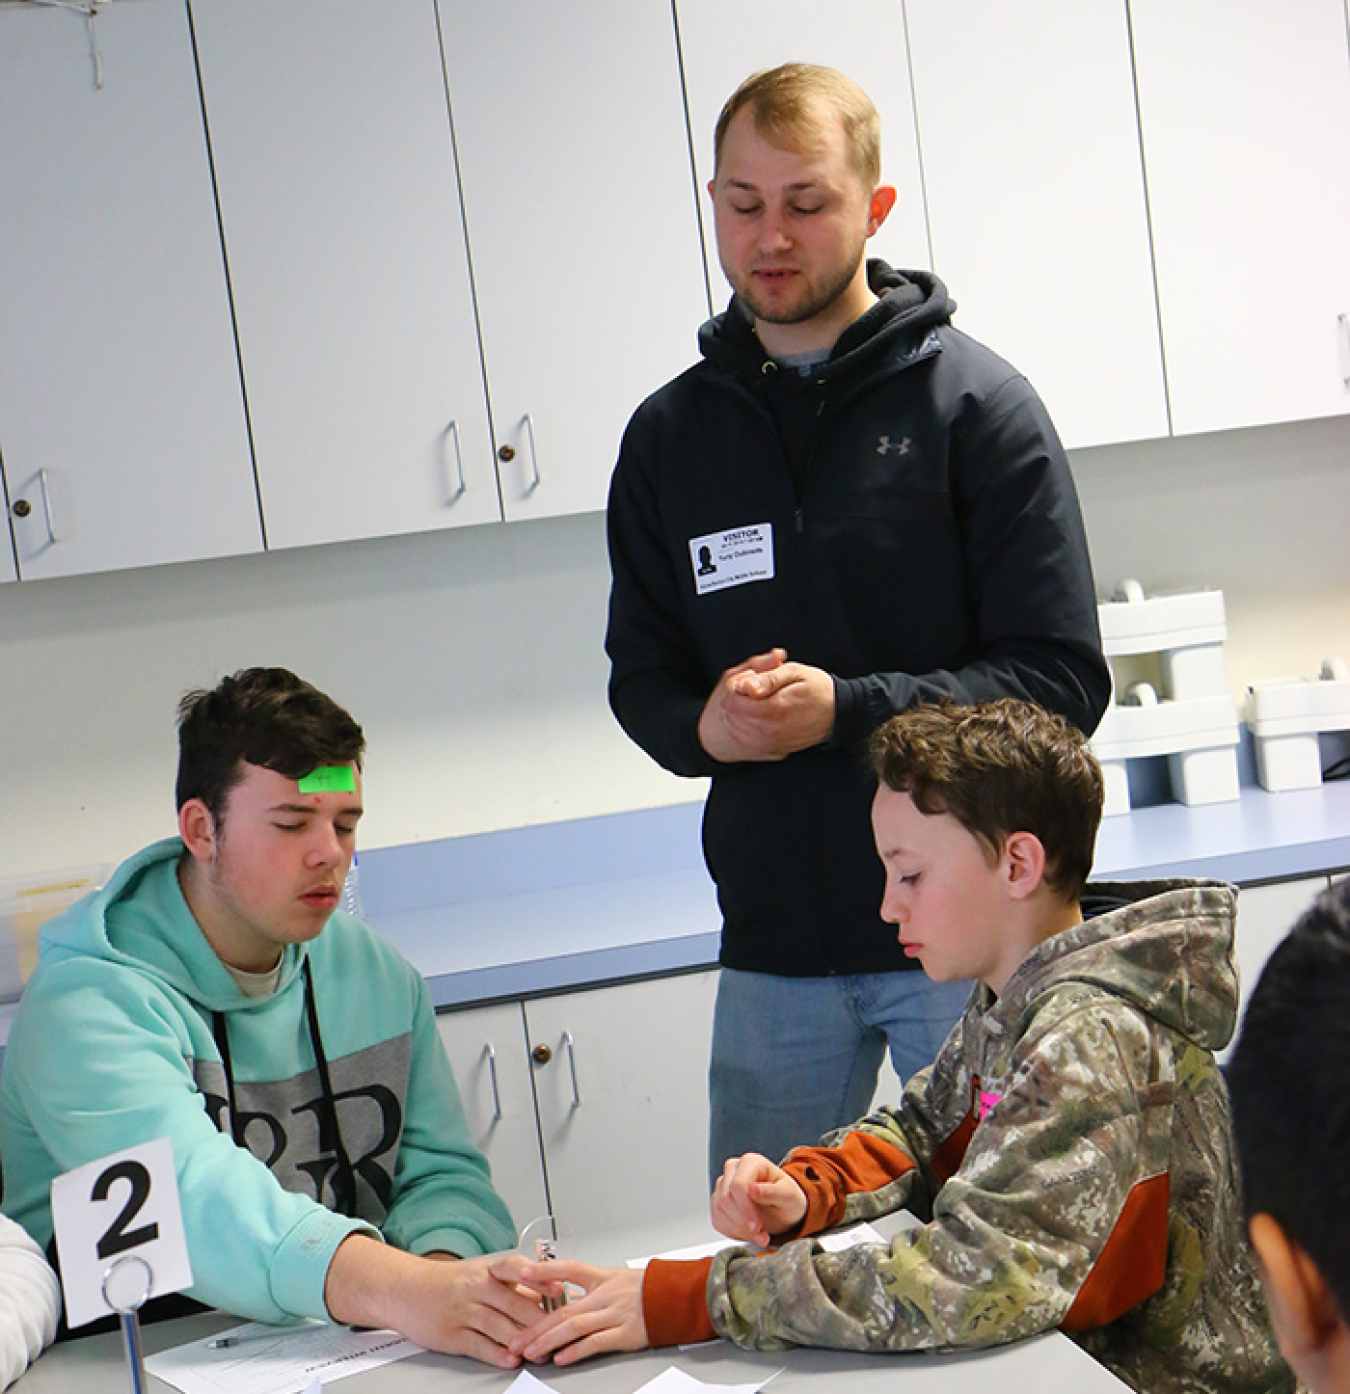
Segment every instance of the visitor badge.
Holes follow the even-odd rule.
[[[690,558],[697,595],[702,595],[760,580],[772,579],[774,575],[773,532],[772,523],[764,522],[689,539]]]
[[[51,1188],[51,1205],[68,1325],[72,1329],[102,1317],[136,1311],[151,1297],[182,1290],[192,1283],[171,1142],[166,1137],[107,1156],[54,1178]]]

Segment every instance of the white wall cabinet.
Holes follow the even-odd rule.
[[[1040,389],[1071,446],[1150,436],[1166,429],[1155,319],[1160,321],[1172,430],[1183,433],[1350,412],[1350,57],[1345,0],[1311,0],[1282,10],[1250,0],[1033,0],[1011,13],[980,0],[581,0],[563,7],[499,0],[140,0],[87,17],[59,7],[0,5],[0,183],[10,215],[0,247],[0,459],[13,549],[0,546],[0,582],[242,553],[276,547],[602,508],[622,427],[640,399],[697,359],[696,326],[726,296],[705,208],[714,117],[748,72],[793,57],[832,63],[859,79],[882,109],[884,174],[902,196],[871,248],[899,265],[936,266],[961,306],[957,321],[1014,361]],[[1153,240],[1152,270],[1141,208],[1140,135]]]
[[[258,550],[261,533],[231,316],[186,10],[170,0],[102,7],[90,30],[78,12],[34,6],[0,6],[0,181],[7,216],[0,246],[0,447],[20,577],[31,579]]]
[[[718,261],[710,207],[705,190],[713,172],[714,127],[723,104],[751,73],[789,61],[808,61],[838,68],[859,83],[875,101],[882,119],[882,178],[900,191],[895,210],[869,244],[869,252],[898,267],[928,269],[931,263],[900,0],[836,0],[827,6],[816,0],[676,0],[690,122],[714,306],[723,309],[731,293]]]
[[[602,508],[625,422],[641,399],[696,360],[696,329],[708,311],[670,0],[578,0],[566,5],[542,5],[526,0],[456,0],[439,8],[505,517],[514,520]]]
[[[956,324],[1009,359],[1036,386],[1068,447],[1167,435],[1168,419],[1125,6],[1118,0],[1027,0],[1013,7],[994,0],[905,0],[934,265],[959,304]]]
[[[492,1165],[494,1180],[520,1226],[551,1212],[580,1235],[634,1227],[645,1221],[707,1214],[707,1074],[717,973],[712,970],[438,1015],[437,1023],[456,1074],[472,1135]]]
[[[1350,412],[1350,255],[1350,68],[1344,0],[1306,0],[1278,7],[1258,0],[1131,0],[1139,105],[1153,229],[1161,316],[1174,430],[1180,434]]]
[[[495,521],[501,516],[434,0],[192,0],[192,13],[269,548],[276,548]]]

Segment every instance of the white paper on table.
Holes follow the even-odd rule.
[[[324,1381],[328,1383],[420,1353],[421,1348],[391,1331],[355,1331],[331,1323],[314,1322],[298,1327],[277,1327],[252,1322],[145,1358],[146,1370],[187,1394],[309,1394]],[[230,1336],[238,1343],[223,1349],[211,1349],[208,1342]]]
[[[887,1240],[867,1222],[861,1222],[845,1230],[817,1235],[817,1240],[822,1248],[830,1252],[838,1252],[865,1243],[887,1244]]]
[[[636,1394],[700,1394],[704,1391],[714,1390],[721,1394],[755,1394],[780,1373],[782,1369],[772,1371],[760,1380],[732,1385],[712,1384],[697,1379],[683,1370],[672,1366],[650,1381],[640,1387]]]
[[[506,1394],[550,1394],[554,1394],[549,1386],[528,1371],[522,1370],[517,1377],[507,1389]]]
[[[653,1255],[627,1259],[626,1266],[633,1269],[644,1269],[653,1257],[669,1261],[680,1261],[695,1260],[712,1256],[729,1247],[737,1247],[740,1242],[723,1237],[717,1240]]]
[[[713,1256],[727,1248],[738,1246],[739,1241],[724,1238],[651,1256],[627,1259],[626,1264],[629,1268],[643,1269],[653,1257],[669,1261],[687,1261]],[[833,1253],[864,1243],[887,1243],[884,1237],[868,1223],[862,1222],[848,1229],[816,1236],[822,1248]]]

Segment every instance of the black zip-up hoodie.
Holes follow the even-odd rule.
[[[869,826],[874,782],[866,767],[865,740],[877,724],[917,702],[946,696],[971,701],[1009,695],[1036,700],[1091,732],[1110,698],[1085,537],[1067,459],[1040,399],[1017,370],[949,324],[954,305],[938,277],[870,262],[870,282],[882,299],[843,333],[826,363],[806,379],[767,358],[739,299],[699,331],[703,360],[643,402],[627,427],[610,491],[608,526],[613,581],[607,639],[611,705],[626,732],[659,763],[678,774],[713,776],[704,819],[704,848],[724,918],[721,962],[729,967],[798,977],[910,967],[878,913],[883,881]],[[834,676],[837,721],[830,741],[779,762],[721,764],[701,750],[696,723],[721,672],[775,646]],[[698,542],[748,528],[771,540],[772,576],[700,589]]]

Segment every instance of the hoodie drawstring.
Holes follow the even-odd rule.
[[[333,1187],[338,1213],[355,1218],[356,1176],[342,1138],[331,1077],[319,1027],[310,961],[307,955],[302,966],[307,1023],[322,1091],[325,1116],[332,1135],[338,1170],[338,1184]],[[213,1034],[220,1056],[226,1083],[230,1136],[237,1146],[244,1147],[243,1128],[238,1111],[225,1013],[213,1012]]]

